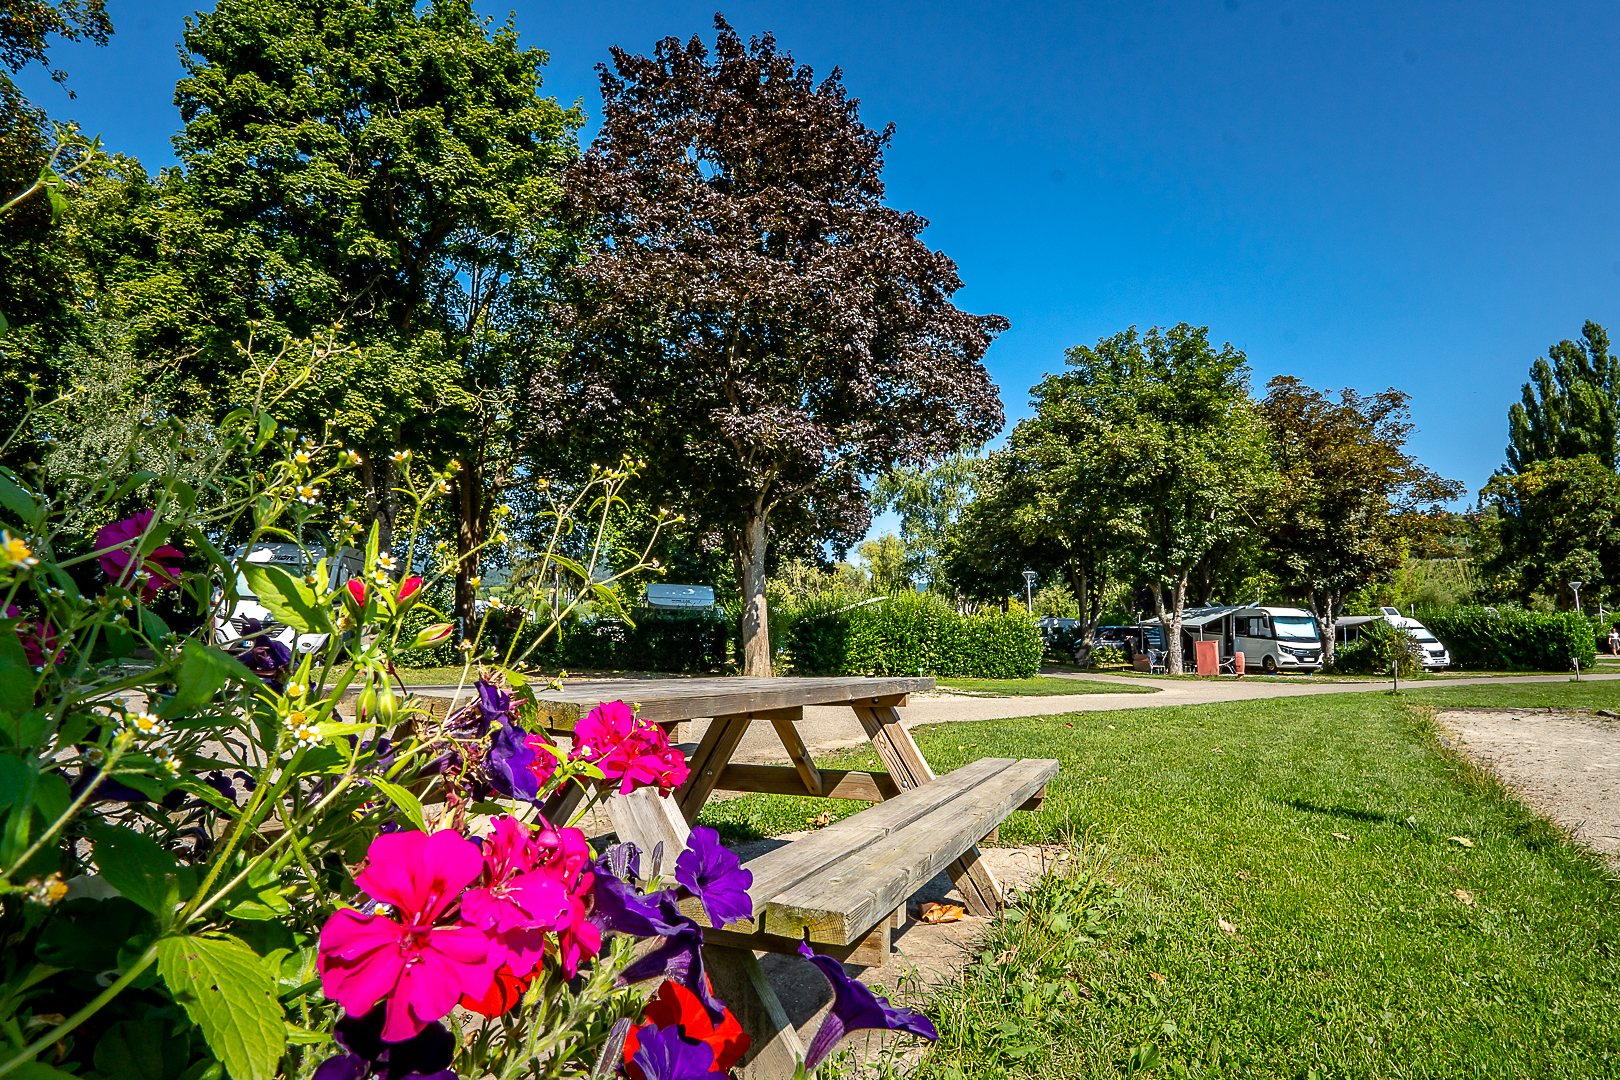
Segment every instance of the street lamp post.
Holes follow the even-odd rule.
[[[1580,599],[1580,589],[1584,583],[1580,581],[1570,581],[1570,585],[1574,593],[1578,614],[1583,614]]]
[[[1033,614],[1032,593],[1032,586],[1038,575],[1033,570],[1026,570],[1022,573],[1026,583],[1026,605],[1029,613]]]

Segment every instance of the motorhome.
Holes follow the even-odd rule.
[[[223,609],[224,589],[216,589],[212,629],[215,644],[229,650],[245,648],[248,639],[266,635],[292,649],[295,654],[304,654],[321,648],[329,638],[326,634],[301,633],[294,628],[278,622],[256,595],[245,574],[239,570],[236,576],[237,603],[228,610]],[[296,543],[271,542],[238,547],[234,553],[236,563],[273,565],[296,578],[302,578],[314,569],[315,564]],[[328,590],[334,590],[363,573],[363,555],[355,549],[345,548],[328,560]]]
[[[1448,667],[1452,662],[1447,648],[1430,629],[1414,618],[1403,616],[1398,608],[1387,606],[1380,608],[1380,614],[1368,616],[1344,616],[1337,621],[1335,629],[1336,640],[1342,645],[1359,639],[1365,625],[1379,621],[1384,621],[1408,634],[1417,642],[1423,653],[1422,665],[1426,668],[1435,669]]]
[[[1221,670],[1235,670],[1234,654],[1242,653],[1246,672],[1315,671],[1321,669],[1323,652],[1319,626],[1313,614],[1303,609],[1254,605],[1210,607],[1185,611],[1183,618],[1183,654],[1189,664],[1195,663],[1197,641],[1214,641]],[[1140,625],[1158,626],[1157,619]]]

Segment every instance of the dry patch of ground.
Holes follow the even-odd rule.
[[[1524,709],[1442,709],[1437,722],[1459,748],[1490,769],[1529,806],[1556,822],[1576,838],[1613,862],[1620,863],[1620,721],[1583,710]]]

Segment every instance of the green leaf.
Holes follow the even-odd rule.
[[[102,877],[123,896],[156,915],[161,915],[167,886],[167,878],[178,873],[178,865],[173,857],[149,837],[122,826],[102,826],[93,832],[95,843],[93,857]]]
[[[15,629],[16,620],[0,620],[0,711],[18,718],[33,708],[35,673],[28,664],[26,654]]]
[[[189,637],[184,643],[180,668],[176,677],[177,689],[175,695],[160,709],[160,716],[170,718],[202,708],[209,704],[217,692],[233,679],[245,683],[258,683],[257,677],[235,658]]]
[[[37,505],[34,499],[22,488],[5,475],[0,475],[0,506],[14,515],[20,523],[32,523],[37,512]]]
[[[66,901],[57,906],[42,930],[35,946],[35,956],[41,962],[53,967],[98,973],[114,967],[120,948],[134,936],[151,934],[153,928],[151,916],[137,905],[122,896],[103,900],[83,898]]]
[[[142,631],[149,640],[155,643],[161,641],[169,635],[172,631],[165,621],[153,611],[143,606],[140,610]]]
[[[268,412],[259,412],[257,416],[258,433],[250,452],[256,454],[263,450],[273,436],[278,426],[274,418]]]
[[[71,788],[62,776],[55,773],[47,773],[40,776],[36,782],[34,797],[34,804],[48,823],[54,822],[66,812],[72,801]]]
[[[133,1080],[177,1080],[188,1065],[190,1057],[189,1041],[184,1037],[175,1037],[165,1033],[172,1025],[151,1021],[122,1021],[111,1025],[96,1044],[93,1059],[96,1070],[104,1076],[126,1078]]]
[[[281,918],[289,913],[290,906],[287,900],[280,892],[280,882],[269,859],[257,862],[246,879],[228,894],[226,913],[235,918],[249,920],[269,920]]]
[[[364,566],[368,572],[374,568],[379,551],[380,523],[374,522],[367,541],[364,552]]]
[[[401,810],[419,830],[426,831],[423,809],[419,800],[404,787],[389,781],[373,778],[371,784]]]
[[[286,1026],[286,1036],[288,1043],[298,1045],[306,1045],[319,1043],[331,1039],[331,1034],[327,1032],[316,1031],[300,1027],[287,1021]]]
[[[37,1061],[25,1063],[6,1075],[15,1080],[78,1080],[73,1074],[61,1071]]]
[[[232,1080],[271,1080],[286,1046],[286,1017],[275,996],[275,981],[247,946],[235,938],[189,936],[162,939],[158,944],[158,969],[171,993],[201,1030],[209,1047],[224,1064]]]
[[[0,335],[4,335],[9,329],[10,324],[2,312],[0,314]]]
[[[309,632],[331,632],[329,615],[318,603],[313,590],[302,581],[273,566],[244,563],[241,570],[260,601],[280,622],[299,630]]]

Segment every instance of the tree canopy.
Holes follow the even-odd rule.
[[[1580,341],[1563,340],[1548,349],[1548,356],[1533,361],[1529,382],[1523,385],[1521,401],[1510,406],[1506,472],[1518,474],[1540,461],[1591,454],[1611,470],[1617,465],[1617,435],[1620,431],[1620,359],[1610,352],[1606,328],[1587,320]]]
[[[1496,538],[1500,546],[1483,567],[1494,590],[1528,604],[1538,594],[1574,601],[1568,582],[1579,581],[1592,586],[1589,596],[1620,581],[1620,477],[1594,454],[1535,462],[1518,474],[1495,476],[1481,493],[1481,499],[1497,509]]]
[[[1001,405],[981,357],[1007,321],[960,311],[950,300],[961,284],[954,263],[919,239],[927,221],[885,205],[881,172],[892,130],[865,127],[836,70],[819,83],[768,35],[746,42],[718,15],[713,53],[697,38],[660,40],[650,58],[614,49],[612,68],[602,67],[603,119],[598,138],[568,175],[568,201],[589,241],[576,273],[579,292],[574,333],[577,403],[598,403],[601,418],[631,429],[647,450],[648,479],[702,531],[720,534],[733,555],[744,597],[745,672],[770,673],[764,570],[770,539],[796,536],[848,545],[868,527],[865,480],[903,464],[922,465],[988,439],[1002,424]]]

